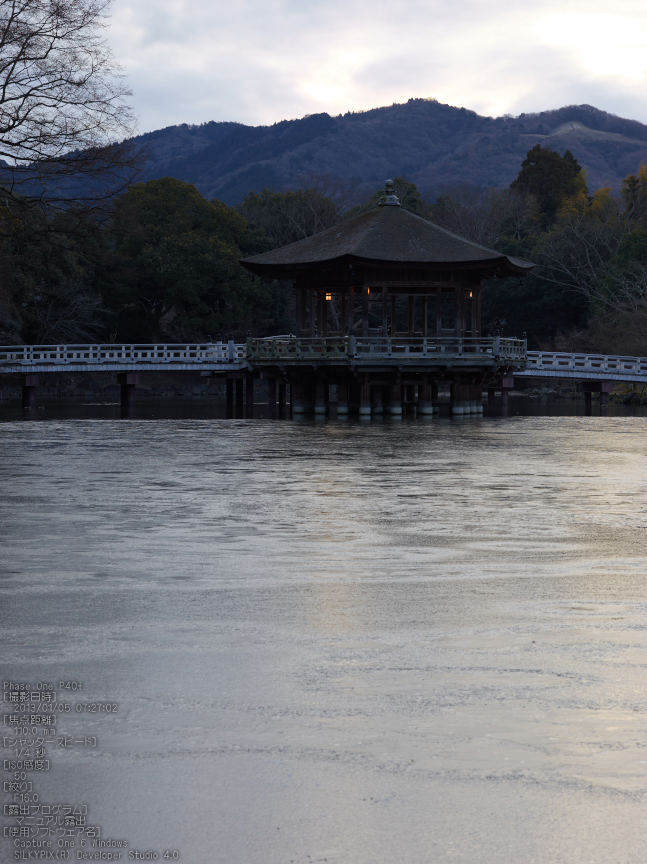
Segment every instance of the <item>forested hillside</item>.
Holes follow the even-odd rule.
[[[239,204],[250,191],[294,189],[317,183],[344,190],[347,198],[363,199],[388,178],[400,174],[416,184],[424,197],[432,200],[445,189],[467,184],[483,187],[507,187],[515,178],[526,154],[536,143],[562,153],[569,148],[585,170],[590,188],[610,187],[619,192],[622,179],[647,160],[647,126],[585,105],[513,117],[485,118],[472,111],[422,99],[412,99],[404,104],[336,116],[319,114],[257,127],[230,122],[175,126],[142,135],[135,141],[147,146],[148,156],[142,180],[171,176],[193,184],[208,198],[217,198],[229,204]]]
[[[249,333],[262,336],[294,331],[294,292],[291,283],[263,280],[248,273],[238,264],[240,258],[306,238],[376,206],[382,195],[378,190],[350,210],[312,185],[294,191],[249,193],[237,208],[203,196],[192,184],[168,177],[136,184],[116,200],[110,223],[98,221],[92,213],[68,211],[53,215],[32,202],[5,204],[0,209],[4,235],[0,251],[0,339],[4,344],[82,342],[192,342],[231,332],[239,341]],[[485,286],[483,301],[483,333],[527,334],[530,346],[647,356],[647,167],[643,166],[623,178],[619,194],[589,186],[581,165],[569,150],[563,154],[537,145],[528,151],[512,184],[504,189],[457,188],[427,202],[411,181],[395,176],[396,192],[405,208],[475,242],[538,265],[527,279],[491,279]]]

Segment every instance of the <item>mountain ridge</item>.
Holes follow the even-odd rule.
[[[326,113],[312,114],[299,119],[278,121],[270,126],[250,126],[232,121],[212,121],[198,125],[182,124],[143,134],[133,140],[149,149],[142,180],[171,176],[194,184],[207,198],[216,198],[237,205],[250,191],[294,189],[317,180],[350,186],[358,198],[372,193],[390,176],[400,175],[417,184],[423,196],[433,199],[444,189],[459,185],[506,187],[514,180],[528,151],[537,143],[563,153],[568,148],[586,170],[590,189],[610,186],[617,191],[623,178],[647,161],[647,125],[602,111],[590,105],[573,105],[536,113],[492,118],[430,99],[412,99],[403,103],[333,116]]]

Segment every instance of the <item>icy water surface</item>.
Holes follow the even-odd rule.
[[[117,713],[60,713],[59,728],[76,741],[96,735],[98,746],[49,747],[51,770],[33,778],[43,801],[88,804],[88,824],[142,852],[177,850],[184,864],[444,864],[547,864],[645,864],[647,783],[647,467],[647,420],[640,418],[515,417],[508,419],[361,424],[207,420],[81,421],[0,424],[3,482],[0,616],[4,681],[82,681],[82,695],[58,692],[69,703],[118,703]],[[3,838],[2,860],[13,860],[15,843]]]

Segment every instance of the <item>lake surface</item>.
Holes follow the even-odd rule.
[[[128,842],[127,850],[174,852],[191,864],[445,864],[548,864],[644,864],[647,780],[647,418],[514,416],[502,418],[365,423],[198,420],[52,420],[0,423],[2,462],[0,596],[3,680],[52,683],[71,711],[57,713],[59,733],[47,743],[50,770],[30,775],[41,802],[88,805],[87,824],[101,826],[101,838]],[[14,840],[3,839],[3,860],[13,860]],[[82,691],[65,691],[60,681],[81,682]]]

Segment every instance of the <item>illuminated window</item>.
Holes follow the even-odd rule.
[[[332,293],[326,293],[325,296],[326,301],[331,301],[332,299]]]

